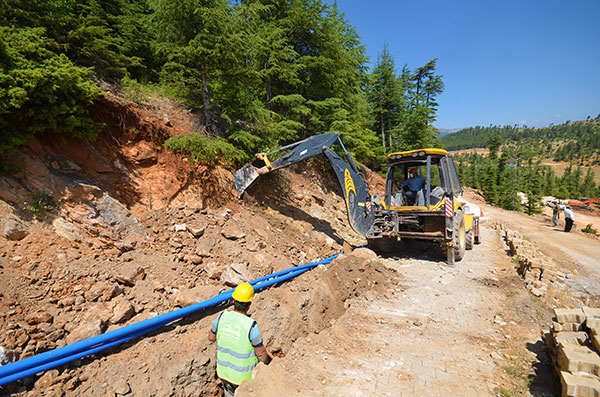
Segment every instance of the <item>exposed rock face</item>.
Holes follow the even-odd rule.
[[[155,145],[153,145],[146,141],[142,140],[129,147],[124,148],[124,152],[126,152],[135,164],[149,166],[157,163],[158,159],[158,152]]]
[[[4,232],[5,223],[0,225],[0,278],[9,282],[0,282],[0,343],[5,361],[25,358],[114,329],[210,298],[240,282],[333,254],[334,244],[341,241],[334,214],[323,225],[308,211],[286,214],[284,206],[255,205],[257,199],[269,196],[257,193],[246,203],[237,201],[231,171],[194,165],[181,155],[166,152],[162,144],[167,135],[153,124],[138,134],[128,134],[132,113],[106,120],[108,127],[93,144],[60,136],[38,137],[15,159],[23,169],[12,176],[0,175],[0,220],[14,219],[11,232]],[[174,322],[162,330],[89,359],[90,366],[73,364],[41,378],[32,377],[20,384],[27,388],[22,395],[179,395],[215,395],[218,383],[214,373],[215,346],[207,344],[206,331],[220,307],[199,313],[192,321]],[[60,203],[47,210],[44,218],[34,219],[25,207],[40,190]],[[296,309],[297,300],[290,299],[294,306],[280,311],[263,302],[264,312],[273,317],[263,322],[265,329],[283,330],[271,324]],[[316,304],[310,328],[284,329],[286,338],[308,332],[322,315],[331,320],[331,312]],[[326,202],[334,198],[338,204],[329,208],[345,208],[340,197],[322,191],[319,197]],[[301,195],[305,205],[324,206],[307,192]],[[316,291],[315,302],[324,300],[322,288]],[[317,207],[316,214],[329,213]]]

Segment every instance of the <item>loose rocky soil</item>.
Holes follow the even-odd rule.
[[[206,299],[241,282],[342,252],[344,242],[357,246],[365,243],[349,227],[335,177],[321,161],[309,161],[263,177],[241,201],[236,199],[231,170],[191,165],[183,155],[166,152],[161,145],[167,137],[200,128],[193,115],[167,100],[140,107],[108,92],[107,99],[97,104],[94,115],[108,126],[94,145],[52,136],[38,138],[14,158],[23,170],[0,178],[0,344],[7,351],[6,359],[24,358]],[[483,241],[454,268],[446,267],[438,249],[419,244],[407,244],[397,256],[380,257],[366,248],[348,252],[328,266],[321,266],[295,279],[260,292],[250,310],[260,327],[268,350],[277,357],[270,366],[258,366],[255,381],[242,385],[237,395],[403,395],[510,395],[517,394],[552,395],[556,390],[539,333],[550,325],[552,306],[571,307],[600,297],[597,278],[600,241],[577,230],[568,234],[553,229],[548,214],[531,217],[488,207],[470,190],[466,198],[484,208]],[[123,345],[3,388],[0,394],[24,395],[220,395],[214,365],[215,348],[206,338],[210,324],[224,305],[195,314]],[[497,228],[499,223],[533,241],[570,276],[539,298],[527,292]],[[380,193],[383,181],[375,174],[366,175],[372,190]],[[47,212],[35,212],[27,207],[42,196]]]

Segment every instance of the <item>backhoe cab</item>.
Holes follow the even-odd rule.
[[[380,204],[373,209],[373,224],[366,236],[369,244],[379,251],[390,251],[395,249],[397,240],[421,239],[438,243],[446,254],[449,264],[462,260],[466,249],[473,249],[473,244],[479,243],[479,210],[468,206],[465,202],[460,200],[463,191],[459,181],[454,162],[444,149],[429,148],[388,154],[387,158],[388,164],[385,193],[383,199],[379,200]]]
[[[319,154],[324,154],[333,166],[344,195],[350,224],[355,231],[367,239],[369,245],[378,251],[389,252],[397,249],[399,240],[423,239],[438,243],[446,254],[450,265],[463,258],[465,249],[472,249],[473,243],[479,243],[479,213],[474,214],[464,202],[459,201],[462,190],[452,158],[442,149],[424,149],[394,153],[387,156],[388,168],[384,198],[369,194],[367,185],[337,133],[328,133],[307,138],[270,153],[259,153],[254,160],[237,171],[234,178],[239,198],[254,183],[259,176]],[[330,148],[337,140],[346,156],[346,162]],[[279,152],[286,152],[275,160],[269,158]],[[414,179],[409,180],[411,173]]]

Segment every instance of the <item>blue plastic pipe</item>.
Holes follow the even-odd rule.
[[[136,323],[59,348],[0,367],[0,386],[4,385],[37,373],[63,365],[88,355],[96,353],[155,330],[161,327],[195,312],[221,303],[231,299],[233,288],[210,299]],[[341,254],[337,254],[328,258],[315,262],[291,268],[269,275],[258,278],[250,282],[256,291],[260,290],[295,277],[321,264],[328,264]]]

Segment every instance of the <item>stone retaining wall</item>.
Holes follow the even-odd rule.
[[[555,309],[555,317],[549,332],[544,335],[544,339],[550,351],[554,368],[561,379],[562,391],[562,396],[600,396],[600,390],[600,339],[600,308],[593,308],[584,306],[583,308],[571,309]]]
[[[538,249],[535,244],[525,239],[517,232],[506,229],[505,225],[501,223],[497,223],[495,227],[501,234],[509,249],[510,255],[518,259],[517,268],[518,273],[524,278],[527,289],[534,295],[539,297],[545,294],[550,287],[561,285],[570,275],[562,271],[557,265],[553,263],[553,260]]]

